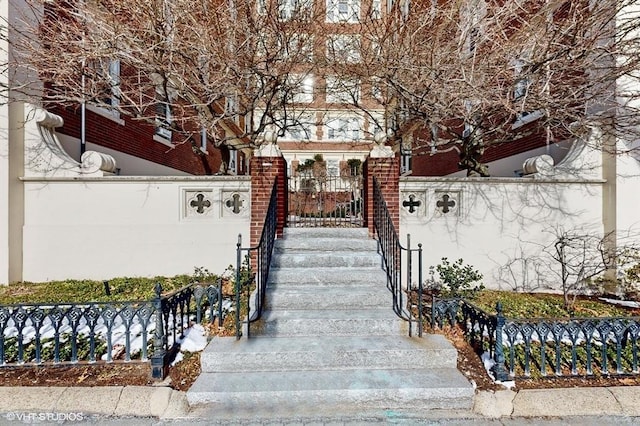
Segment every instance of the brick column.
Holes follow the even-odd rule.
[[[253,247],[259,243],[274,183],[277,181],[278,195],[276,236],[282,237],[283,229],[286,224],[287,206],[287,168],[286,161],[275,144],[269,144],[256,151],[249,163],[249,170],[251,177],[251,216],[249,244]]]
[[[397,232],[399,229],[399,219],[400,215],[399,196],[399,158],[368,158],[365,162],[364,173],[364,177],[366,184],[366,189],[364,199],[365,204],[364,221],[370,235],[374,235],[374,229],[373,216],[374,212],[373,189],[373,178],[376,177],[380,186],[381,191]]]
[[[385,146],[386,136],[384,133],[378,133],[374,138],[377,144],[371,151],[369,156],[366,160],[363,168],[365,187],[364,202],[365,206],[364,211],[364,226],[368,228],[370,237],[375,235],[373,218],[374,212],[373,187],[373,178],[376,177],[380,185],[381,192],[383,196],[397,232],[399,229],[399,217],[400,213],[399,198],[399,161],[389,147]]]

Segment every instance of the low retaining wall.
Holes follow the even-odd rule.
[[[250,177],[127,177],[113,176],[92,178],[24,178],[25,215],[23,230],[23,280],[37,282],[61,279],[108,279],[114,277],[172,275],[193,273],[195,267],[203,267],[218,274],[235,261],[235,250],[238,234],[249,235],[250,217]]]

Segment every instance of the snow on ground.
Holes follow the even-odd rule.
[[[177,354],[175,359],[170,366],[173,366],[179,362],[184,358],[183,352],[198,352],[204,350],[207,344],[207,333],[203,326],[199,324],[195,324],[185,331],[185,335],[183,339],[178,339],[178,343],[180,344],[180,353]]]
[[[640,302],[611,299],[605,298],[600,298],[598,299],[608,303],[623,306],[633,308],[640,308]]]

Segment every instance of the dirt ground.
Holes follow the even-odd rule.
[[[128,363],[116,362],[110,364],[104,363],[74,365],[9,367],[0,368],[0,386],[116,386],[135,385],[142,386],[151,385],[155,382],[151,377],[151,369],[149,363],[132,362]],[[170,380],[169,384],[173,389],[186,391],[200,374],[200,358],[198,353],[186,355],[183,361],[170,368],[169,373]]]
[[[149,363],[137,363],[85,364],[78,366],[40,366],[6,367],[0,368],[0,386],[98,386],[153,385]],[[458,368],[468,379],[476,384],[478,390],[498,390],[504,388],[489,377],[480,358],[466,342],[460,333],[450,331],[445,333],[452,342],[458,351]],[[516,389],[556,388],[565,387],[609,386],[640,385],[640,378],[625,377],[621,378],[610,377],[594,378],[573,377],[567,378],[550,377],[540,380],[516,380]],[[183,361],[170,368],[169,386],[177,390],[187,391],[200,373],[200,358],[198,353],[186,355]]]

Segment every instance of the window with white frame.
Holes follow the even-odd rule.
[[[327,57],[336,62],[358,63],[361,59],[361,42],[360,35],[354,34],[340,34],[336,35],[332,35],[327,38]]]
[[[335,159],[327,159],[326,161],[326,165],[327,175],[330,176],[339,176],[340,174],[340,164],[339,160]]]
[[[237,175],[238,173],[238,151],[232,147],[230,147],[229,150],[229,161],[228,165],[227,170],[229,174]]]
[[[247,135],[252,133],[252,117],[251,113],[247,113],[244,118],[244,133],[247,134]]]
[[[267,5],[266,0],[257,0],[256,3],[256,9],[258,14],[261,15],[266,15],[267,11]]]
[[[515,82],[513,92],[513,97],[514,101],[523,100],[527,92],[529,84],[529,79],[525,76],[523,74],[525,67],[525,62],[523,58],[519,58],[514,61],[514,72]]]
[[[371,97],[377,101],[381,103],[385,101],[384,94],[383,85],[382,81],[378,78],[373,77],[371,81]]]
[[[288,76],[287,82],[289,87],[290,94],[289,99],[294,103],[311,103],[313,99],[314,75],[309,75],[293,74]]]
[[[277,40],[277,44],[279,55],[282,59],[287,59],[297,61],[307,62],[313,60],[313,38],[311,35],[304,33],[298,33],[286,38],[283,34]]]
[[[461,11],[461,27],[465,36],[464,43],[465,49],[464,56],[469,56],[474,53],[481,36],[481,21],[486,16],[487,10],[484,0],[474,0],[464,6]]]
[[[371,19],[380,19],[381,17],[381,0],[372,0],[372,2],[370,14]]]
[[[350,114],[346,112],[341,114],[329,115],[325,124],[326,133],[325,138],[330,141],[353,141],[361,139],[361,135],[363,124],[363,120],[361,116],[356,114]]]
[[[280,20],[303,19],[307,19],[311,17],[313,2],[313,0],[278,0],[278,16]]]
[[[95,86],[95,96],[94,100],[97,106],[89,106],[92,111],[109,118],[119,119],[120,114],[117,109],[119,105],[120,87],[120,61],[116,60],[99,60],[91,63],[91,67],[93,74],[91,77]]]
[[[514,76],[513,99],[516,110],[519,111],[513,124],[512,127],[514,129],[530,122],[534,121],[543,116],[542,110],[526,111],[525,108],[525,103],[528,91],[531,84],[531,80],[526,74],[527,60],[523,57],[515,59],[513,63],[514,69]]]
[[[400,172],[402,174],[406,174],[412,171],[412,147],[410,142],[406,143],[404,140],[400,145],[400,159],[401,157]]]
[[[385,120],[384,116],[384,112],[369,111],[367,130],[367,134],[373,137],[376,133],[384,131],[383,127]]]
[[[207,142],[208,136],[206,128],[203,127],[201,130],[200,135],[200,149],[204,152],[208,151],[207,150]]]
[[[355,23],[359,22],[360,16],[361,0],[326,0],[326,21],[332,23],[344,22],[351,23]]]
[[[356,79],[347,79],[334,76],[326,76],[326,103],[349,103],[358,102],[360,98],[360,81]]]
[[[232,116],[236,114],[237,112],[237,96],[233,95],[227,95],[225,99],[225,111],[227,115],[228,116]]]
[[[171,131],[172,119],[171,106],[168,99],[160,99],[156,104],[155,134],[160,137],[169,141],[171,141],[172,137],[172,129]]]
[[[296,116],[288,116],[284,122],[284,133],[282,137],[283,140],[310,140],[315,139],[316,128],[315,117],[314,113],[303,113]]]

